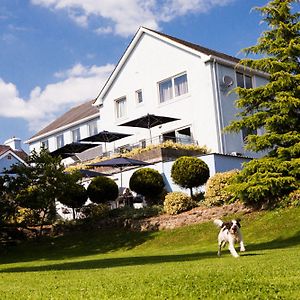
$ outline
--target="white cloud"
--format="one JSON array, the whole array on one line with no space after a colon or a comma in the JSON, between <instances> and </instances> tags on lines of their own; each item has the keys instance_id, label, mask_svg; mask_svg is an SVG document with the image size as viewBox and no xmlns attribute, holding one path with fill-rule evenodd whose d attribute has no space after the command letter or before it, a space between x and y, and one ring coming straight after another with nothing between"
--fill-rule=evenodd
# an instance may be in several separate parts
<instances>
[{"instance_id":1,"label":"white cloud","mask_svg":"<svg viewBox=\"0 0 300 300\"><path fill-rule=\"evenodd\" d=\"M140 26L145 26L154 29L159 29L160 22L168 22L177 17L191 13L204 13L215 7L226 5L237 0L100 0L38 0L31 0L32 4L37 5L56 10L66 10L71 18L78 24L82 26L88 26L90 16L95 16L100 18L102 26L93 30L99 34L111 33L112 31L116 34L123 36L133 35ZM107 24L102 25L106 20Z\"/></svg>"},{"instance_id":2,"label":"white cloud","mask_svg":"<svg viewBox=\"0 0 300 300\"><path fill-rule=\"evenodd\" d=\"M30 94L29 99L24 99L20 97L17 87L12 83L7 83L0 78L0 116L4 117L25 119L28 123L30 130L35 131L39 130L44 126L71 107L76 105L85 101L91 100L97 96L101 88L112 71L114 67L113 65L97 66L86 67L80 64L78 64L68 70L62 71L56 74L62 80L53 84L49 84L43 89L39 87L35 87Z\"/></svg>"}]
</instances>

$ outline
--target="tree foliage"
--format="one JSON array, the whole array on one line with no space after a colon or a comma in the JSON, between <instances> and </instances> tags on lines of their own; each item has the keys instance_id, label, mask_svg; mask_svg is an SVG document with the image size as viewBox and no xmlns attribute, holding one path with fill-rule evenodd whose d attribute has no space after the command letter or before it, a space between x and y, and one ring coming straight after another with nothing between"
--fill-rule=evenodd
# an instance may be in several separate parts
<instances>
[{"instance_id":1,"label":"tree foliage","mask_svg":"<svg viewBox=\"0 0 300 300\"><path fill-rule=\"evenodd\" d=\"M245 66L268 73L269 75L269 81L266 85L257 87L252 89L240 88L235 89L239 97L236 103L237 107L242 111L239 114L239 120L234 121L228 126L227 130L238 131L244 128L251 130L263 128L265 132L261 135L249 135L246 146L249 150L258 151L268 151L271 156L289 158L295 158L300 156L300 53L300 25L299 18L300 14L291 12L291 4L300 2L289 0L275 0L269 2L265 7L257 8L263 14L263 19L268 25L270 29L264 32L256 45L243 50L248 54L258 54L264 56L260 59L244 59L239 63Z\"/></svg>"},{"instance_id":2,"label":"tree foliage","mask_svg":"<svg viewBox=\"0 0 300 300\"><path fill-rule=\"evenodd\" d=\"M19 207L28 208L36 212L35 215L39 217L36 225L40 225L41 231L46 219L50 221L54 220L56 214L55 201L62 193L66 187L65 182L67 176L64 172L64 167L61 163L61 157L52 157L46 149L43 149L38 153L34 150L29 157L28 162L28 166L21 164L13 166L13 170L17 177L10 177L6 184L8 186L6 195L15 202L15 205Z\"/></svg>"},{"instance_id":3,"label":"tree foliage","mask_svg":"<svg viewBox=\"0 0 300 300\"><path fill-rule=\"evenodd\" d=\"M230 131L238 131L245 128L251 131L262 128L264 132L260 135L249 135L247 139L246 148L257 152L264 151L268 153L267 157L246 164L245 169L239 174L235 187L240 197L247 202L262 202L285 193L299 183L299 173L300 141L300 27L299 14L300 8L299 1L287 0L273 0L263 7L255 8L262 14L263 20L268 26L268 30L262 33L257 44L244 50L248 54L261 55L260 59L245 59L240 62L241 65L267 73L270 81L265 85L250 89L240 88L235 89L240 99L236 100L236 105L239 110L238 119L232 122L226 129ZM288 171L284 171L288 165ZM281 177L276 178L275 174Z\"/></svg>"},{"instance_id":4,"label":"tree foliage","mask_svg":"<svg viewBox=\"0 0 300 300\"><path fill-rule=\"evenodd\" d=\"M75 172L70 174L66 174L66 178L64 182L65 186L60 196L57 200L63 204L71 208L72 208L73 214L73 219L77 218L76 217L76 208L81 208L86 202L88 198L87 191L79 182L82 176L79 172Z\"/></svg>"},{"instance_id":5,"label":"tree foliage","mask_svg":"<svg viewBox=\"0 0 300 300\"><path fill-rule=\"evenodd\" d=\"M190 189L191 197L193 197L193 188L198 187L206 183L209 177L209 169L206 163L202 160L198 158L194 157L186 156L182 156L176 160L172 166L171 171L171 176L173 181L181 187Z\"/></svg>"},{"instance_id":6,"label":"tree foliage","mask_svg":"<svg viewBox=\"0 0 300 300\"><path fill-rule=\"evenodd\" d=\"M165 184L162 176L158 171L151 168L141 168L133 173L130 179L129 185L130 189L137 193L142 195L145 196L147 202L151 204L154 204L155 200L159 198L159 196L163 191Z\"/></svg>"},{"instance_id":7,"label":"tree foliage","mask_svg":"<svg viewBox=\"0 0 300 300\"><path fill-rule=\"evenodd\" d=\"M119 190L118 192L118 187L114 180L110 178L103 176L98 176L93 179L87 188L88 196L92 202L99 204L102 203L104 204L110 201L114 201L118 196Z\"/></svg>"}]
</instances>

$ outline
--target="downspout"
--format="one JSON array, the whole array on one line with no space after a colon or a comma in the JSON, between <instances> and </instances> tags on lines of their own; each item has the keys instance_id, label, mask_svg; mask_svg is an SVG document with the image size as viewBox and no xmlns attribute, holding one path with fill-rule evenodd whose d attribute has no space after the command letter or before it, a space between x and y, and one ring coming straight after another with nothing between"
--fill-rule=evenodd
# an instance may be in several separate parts
<instances>
[{"instance_id":1,"label":"downspout","mask_svg":"<svg viewBox=\"0 0 300 300\"><path fill-rule=\"evenodd\" d=\"M211 68L213 83L213 94L215 110L216 126L217 135L218 147L218 153L224 154L225 153L224 149L224 145L223 138L221 132L223 127L222 126L222 117L220 103L220 92L218 84L219 81L218 76L218 69L216 59L212 59L212 68Z\"/></svg>"}]
</instances>

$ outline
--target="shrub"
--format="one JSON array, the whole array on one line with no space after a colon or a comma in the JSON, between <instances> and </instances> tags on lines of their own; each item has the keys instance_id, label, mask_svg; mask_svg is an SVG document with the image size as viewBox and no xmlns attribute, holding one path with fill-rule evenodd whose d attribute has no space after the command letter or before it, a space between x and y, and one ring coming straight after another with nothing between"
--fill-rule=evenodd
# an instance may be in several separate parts
<instances>
[{"instance_id":1,"label":"shrub","mask_svg":"<svg viewBox=\"0 0 300 300\"><path fill-rule=\"evenodd\" d=\"M191 197L193 197L193 193L192 188L201 186L201 185L205 184L209 177L209 169L206 163L200 159L195 157L186 156L182 156L176 160L172 166L171 172L171 176L175 184L177 184L182 187L190 189Z\"/></svg>"},{"instance_id":2,"label":"shrub","mask_svg":"<svg viewBox=\"0 0 300 300\"><path fill-rule=\"evenodd\" d=\"M221 173L217 173L208 180L206 187L205 197L204 204L208 206L219 206L224 204L229 203L234 201L234 198L233 193L227 190L228 186L232 179L238 172L238 170L232 170L227 172Z\"/></svg>"},{"instance_id":3,"label":"shrub","mask_svg":"<svg viewBox=\"0 0 300 300\"><path fill-rule=\"evenodd\" d=\"M88 198L87 191L82 185L78 184L74 184L70 185L68 190L66 190L61 194L63 195L57 199L63 204L71 208L72 208L73 214L73 219L77 218L76 217L76 208L80 208L84 205Z\"/></svg>"},{"instance_id":4,"label":"shrub","mask_svg":"<svg viewBox=\"0 0 300 300\"><path fill-rule=\"evenodd\" d=\"M173 215L181 213L185 211L187 211L197 206L197 203L190 197L186 194L182 192L171 192L166 195L164 203L164 211L169 214Z\"/></svg>"},{"instance_id":5,"label":"shrub","mask_svg":"<svg viewBox=\"0 0 300 300\"><path fill-rule=\"evenodd\" d=\"M111 179L107 177L103 176L98 176L93 179L87 189L88 195L91 201L98 204L102 203L106 203L110 201L114 201L117 198L119 193L117 184Z\"/></svg>"},{"instance_id":6,"label":"shrub","mask_svg":"<svg viewBox=\"0 0 300 300\"><path fill-rule=\"evenodd\" d=\"M113 218L126 219L139 219L157 216L162 213L163 209L162 206L158 205L154 205L152 206L144 207L139 209L135 209L127 206L115 209L109 211L109 217Z\"/></svg>"},{"instance_id":7,"label":"shrub","mask_svg":"<svg viewBox=\"0 0 300 300\"><path fill-rule=\"evenodd\" d=\"M144 195L148 204L157 204L159 201L160 195L163 191L165 185L163 179L162 175L157 171L151 168L143 168L138 170L133 173L130 179L129 184L130 189L139 194Z\"/></svg>"},{"instance_id":8,"label":"shrub","mask_svg":"<svg viewBox=\"0 0 300 300\"><path fill-rule=\"evenodd\" d=\"M104 204L97 204L91 203L87 205L83 207L82 206L81 212L85 217L90 219L97 220L102 219L108 216L110 209L108 205Z\"/></svg>"},{"instance_id":9,"label":"shrub","mask_svg":"<svg viewBox=\"0 0 300 300\"><path fill-rule=\"evenodd\" d=\"M300 190L298 190L300 189L296 190L292 192L288 195L288 205L293 207L297 207L300 206Z\"/></svg>"},{"instance_id":10,"label":"shrub","mask_svg":"<svg viewBox=\"0 0 300 300\"><path fill-rule=\"evenodd\" d=\"M235 197L248 204L260 207L262 206L267 207L275 206L281 201L283 197L287 196L294 190L299 189L299 180L297 179L300 175L300 160L282 161L276 158L266 157L260 159L255 159L244 165L244 168L234 177L233 181L228 187Z\"/></svg>"}]
</instances>

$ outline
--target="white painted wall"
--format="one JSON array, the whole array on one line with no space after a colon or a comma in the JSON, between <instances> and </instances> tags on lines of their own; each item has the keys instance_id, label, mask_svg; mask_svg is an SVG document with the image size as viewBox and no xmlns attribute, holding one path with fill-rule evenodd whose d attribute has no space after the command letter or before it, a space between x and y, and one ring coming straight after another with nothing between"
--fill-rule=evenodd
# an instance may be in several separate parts
<instances>
[{"instance_id":1,"label":"white painted wall","mask_svg":"<svg viewBox=\"0 0 300 300\"><path fill-rule=\"evenodd\" d=\"M180 120L162 125L161 128L157 126L152 129L152 136L158 136L163 133L186 126L192 126L193 138L198 141L202 145L206 144L210 148L216 151L217 145L215 119L210 66L204 63L208 56L200 57L174 47L169 44L156 39L151 36L144 34L136 47L131 54L120 73L103 100L103 106L100 110L101 120L104 129L135 133L134 137L123 139L115 143L118 145L129 143L135 143L144 138L149 139L149 132L145 129L116 126L148 113L179 118ZM189 93L163 103L159 103L158 82L183 72L187 72ZM117 120L115 116L115 100L126 95L128 106L127 117ZM144 99L144 103L140 105L136 105L135 92L135 91L142 88Z\"/></svg>"}]
</instances>

